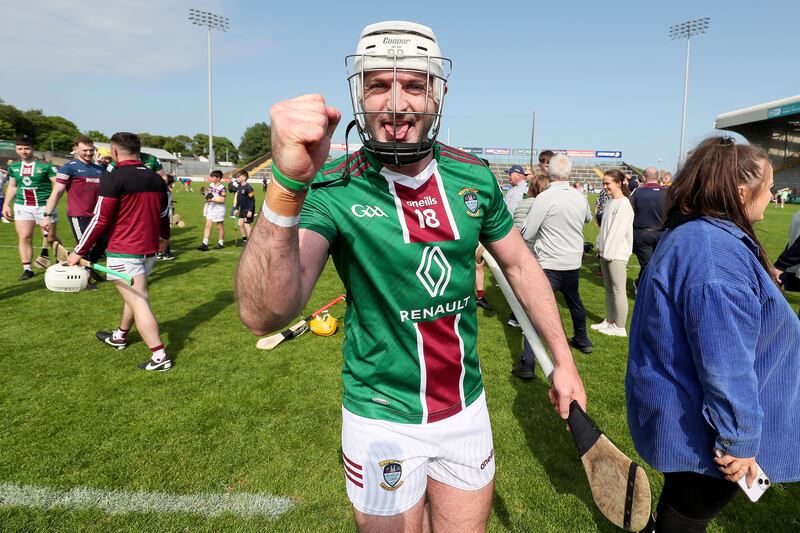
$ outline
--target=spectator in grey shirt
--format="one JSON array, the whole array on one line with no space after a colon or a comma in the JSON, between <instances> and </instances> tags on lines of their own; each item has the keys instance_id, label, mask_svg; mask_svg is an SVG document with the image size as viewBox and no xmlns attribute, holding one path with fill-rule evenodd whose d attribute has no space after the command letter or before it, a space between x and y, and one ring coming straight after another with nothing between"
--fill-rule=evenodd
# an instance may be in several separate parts
<instances>
[{"instance_id":1,"label":"spectator in grey shirt","mask_svg":"<svg viewBox=\"0 0 800 533\"><path fill-rule=\"evenodd\" d=\"M585 196L570 186L572 163L564 154L558 154L551 159L548 171L552 184L538 196L526 219L523 236L526 241L533 241L534 253L550 282L553 292L561 292L566 300L573 323L574 335L569 343L584 353L592 353L593 346L587 335L585 322L586 314L579 292L579 283L584 241L583 226L592 220L592 214Z\"/></svg>"}]
</instances>

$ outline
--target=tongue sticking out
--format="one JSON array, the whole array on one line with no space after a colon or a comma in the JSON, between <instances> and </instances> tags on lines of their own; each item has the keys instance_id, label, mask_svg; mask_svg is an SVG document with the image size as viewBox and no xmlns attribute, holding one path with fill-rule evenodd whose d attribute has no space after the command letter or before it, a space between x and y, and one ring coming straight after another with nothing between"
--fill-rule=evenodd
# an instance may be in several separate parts
<instances>
[{"instance_id":1,"label":"tongue sticking out","mask_svg":"<svg viewBox=\"0 0 800 533\"><path fill-rule=\"evenodd\" d=\"M405 141L410 129L410 125L406 123L399 124L396 126L387 122L383 127L387 135L388 140Z\"/></svg>"}]
</instances>

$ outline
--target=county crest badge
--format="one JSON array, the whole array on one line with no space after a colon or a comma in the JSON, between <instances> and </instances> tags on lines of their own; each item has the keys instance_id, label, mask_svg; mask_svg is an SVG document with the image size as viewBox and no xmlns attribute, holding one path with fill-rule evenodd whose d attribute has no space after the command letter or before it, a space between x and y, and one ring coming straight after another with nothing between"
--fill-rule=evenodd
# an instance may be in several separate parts
<instances>
[{"instance_id":1,"label":"county crest badge","mask_svg":"<svg viewBox=\"0 0 800 533\"><path fill-rule=\"evenodd\" d=\"M458 193L462 198L467 209L467 213L469 216L476 217L480 216L479 202L477 194L479 190L472 188L465 188Z\"/></svg>"},{"instance_id":2,"label":"county crest badge","mask_svg":"<svg viewBox=\"0 0 800 533\"><path fill-rule=\"evenodd\" d=\"M395 491L401 487L403 483L401 480L402 474L402 461L394 460L387 460L379 462L379 466L382 467L383 482L380 483L381 488L388 491Z\"/></svg>"}]
</instances>

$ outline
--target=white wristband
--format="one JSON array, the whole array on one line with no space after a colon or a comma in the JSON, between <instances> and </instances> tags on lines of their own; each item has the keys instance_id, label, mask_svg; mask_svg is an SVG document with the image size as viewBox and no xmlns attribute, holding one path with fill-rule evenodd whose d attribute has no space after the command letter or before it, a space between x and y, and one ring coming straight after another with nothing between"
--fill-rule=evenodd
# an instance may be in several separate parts
<instances>
[{"instance_id":1,"label":"white wristband","mask_svg":"<svg viewBox=\"0 0 800 533\"><path fill-rule=\"evenodd\" d=\"M299 216L286 216L275 213L270 209L265 201L263 202L261 214L272 223L281 227L290 228L299 224Z\"/></svg>"}]
</instances>

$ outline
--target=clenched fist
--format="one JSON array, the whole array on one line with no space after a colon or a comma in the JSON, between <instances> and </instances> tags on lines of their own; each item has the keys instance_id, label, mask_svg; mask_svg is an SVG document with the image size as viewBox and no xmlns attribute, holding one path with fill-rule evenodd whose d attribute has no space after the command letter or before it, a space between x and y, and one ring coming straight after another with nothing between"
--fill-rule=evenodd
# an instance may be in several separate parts
<instances>
[{"instance_id":1,"label":"clenched fist","mask_svg":"<svg viewBox=\"0 0 800 533\"><path fill-rule=\"evenodd\" d=\"M287 177L304 182L310 182L325 162L329 154L331 138L341 118L340 111L325 104L324 98L318 94L309 94L280 102L272 106L270 111L273 157L274 165Z\"/></svg>"}]
</instances>

